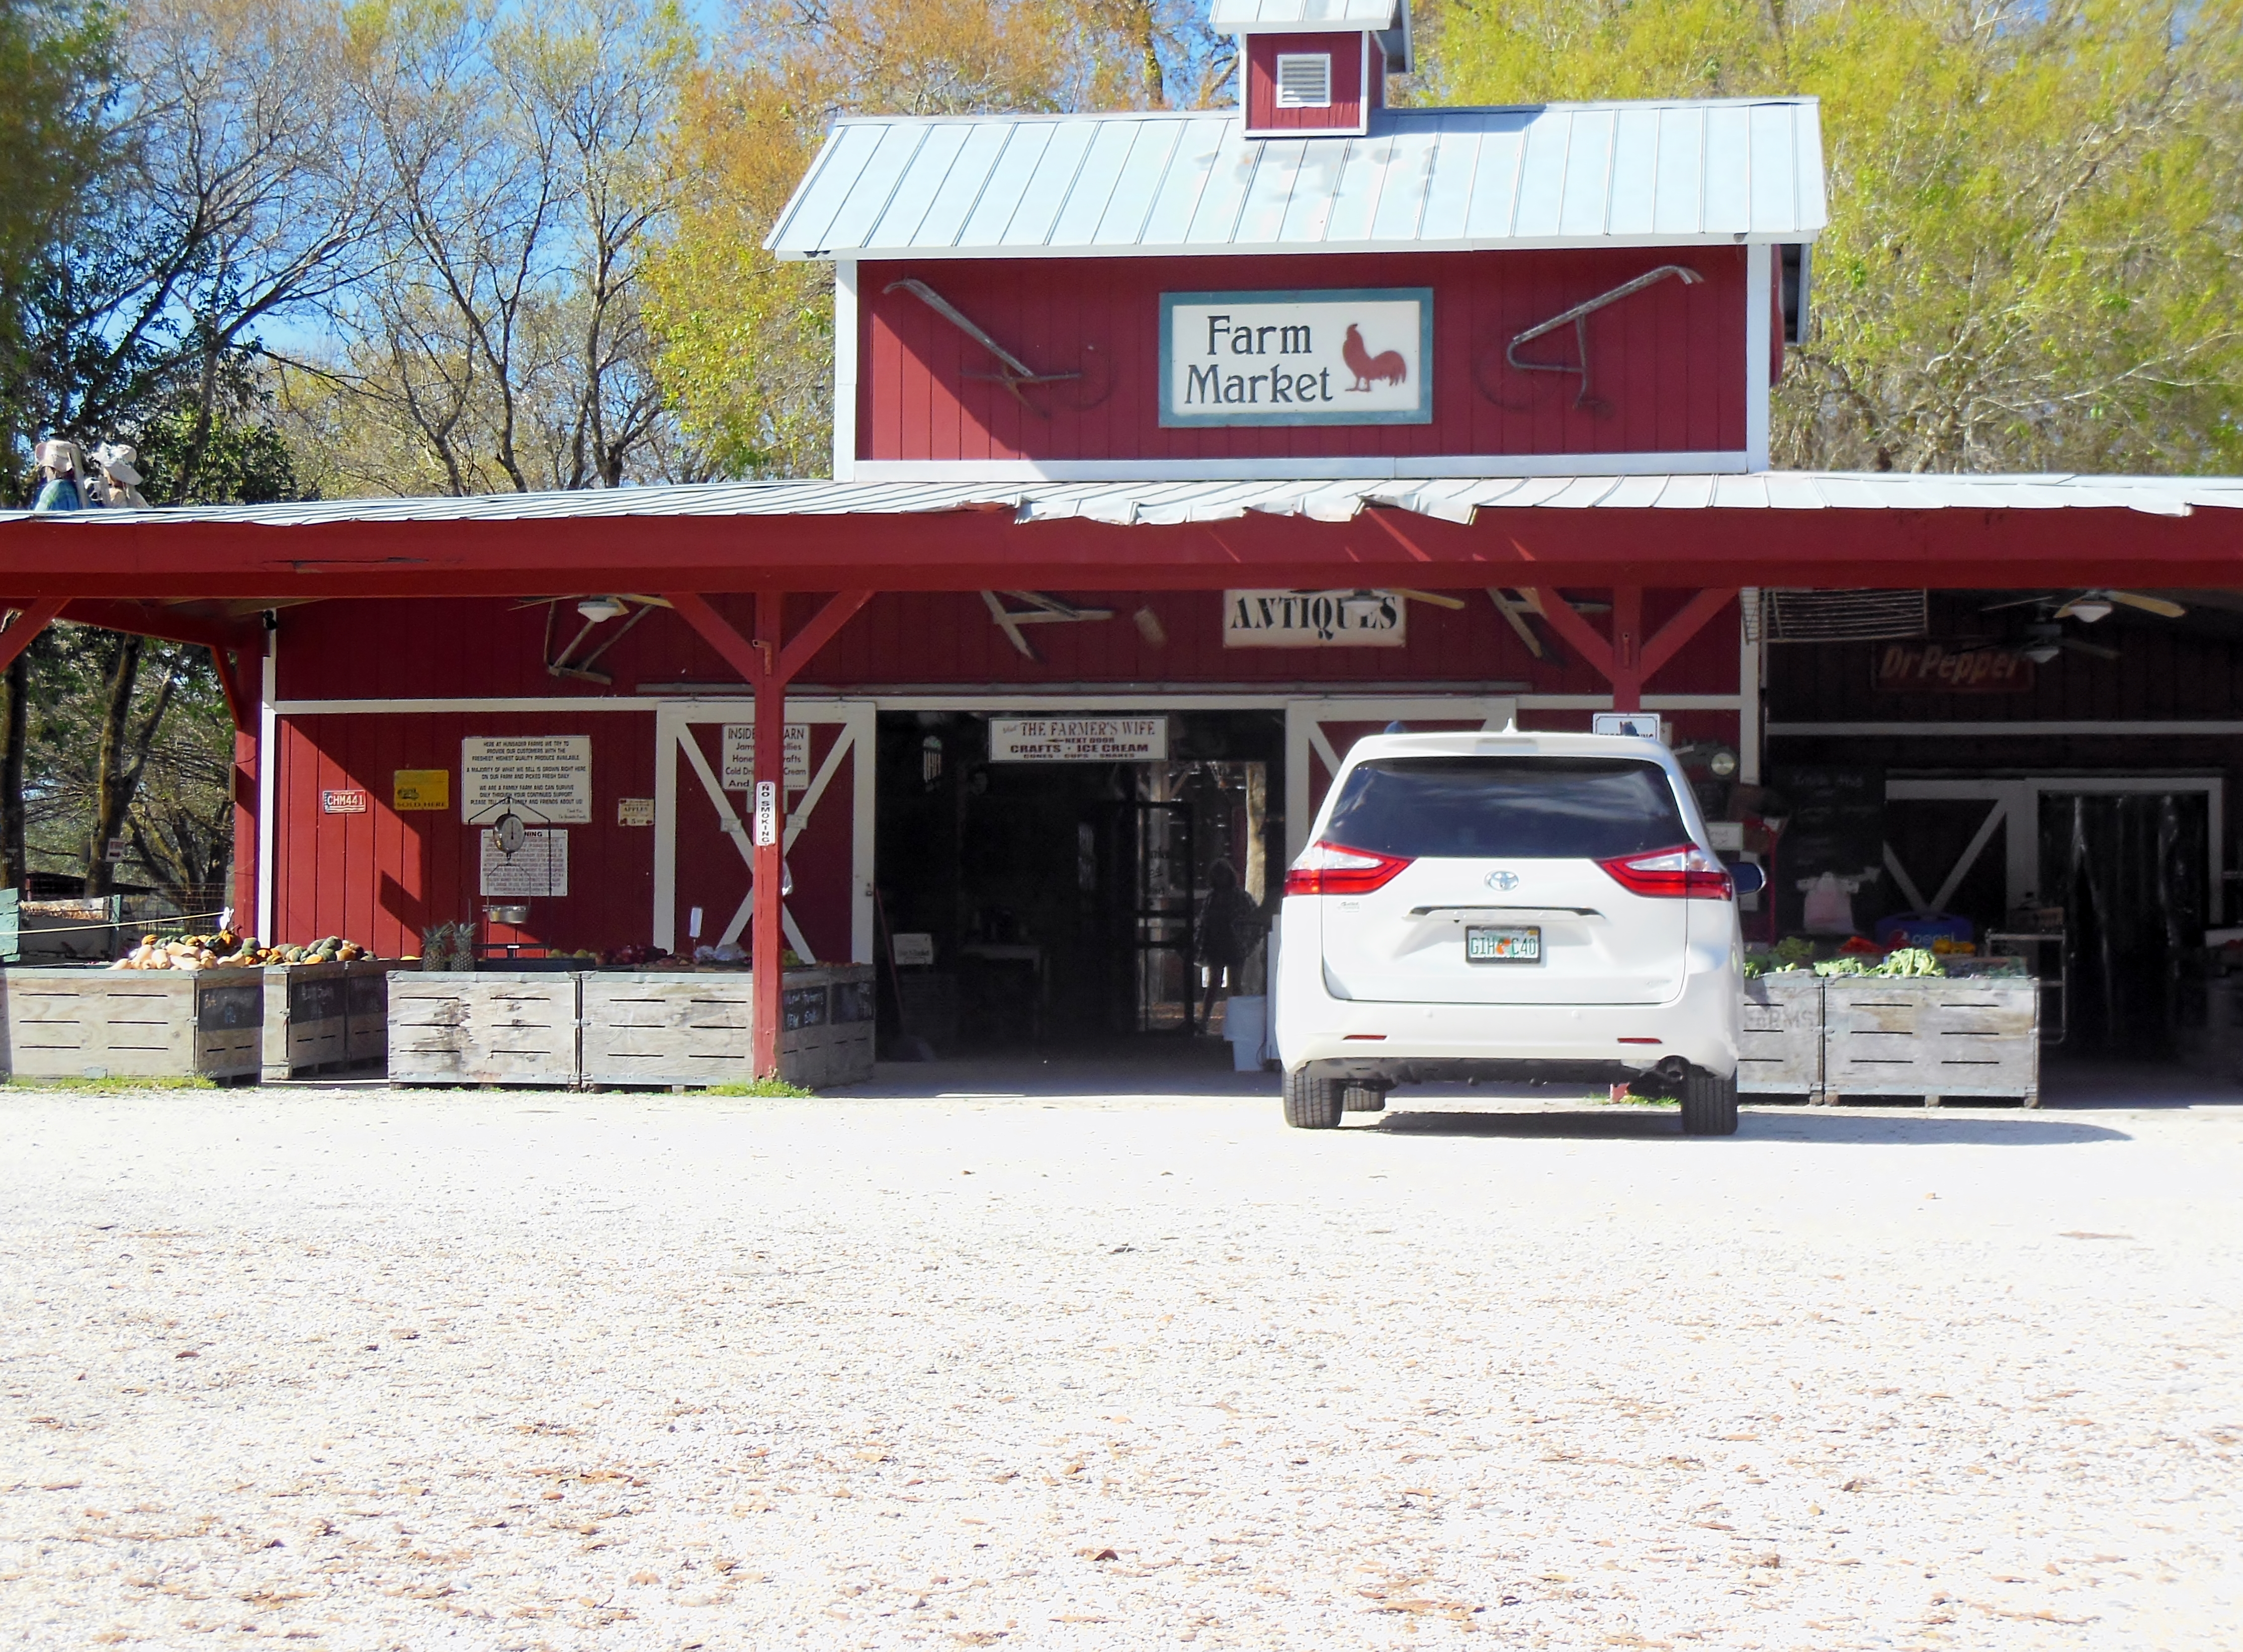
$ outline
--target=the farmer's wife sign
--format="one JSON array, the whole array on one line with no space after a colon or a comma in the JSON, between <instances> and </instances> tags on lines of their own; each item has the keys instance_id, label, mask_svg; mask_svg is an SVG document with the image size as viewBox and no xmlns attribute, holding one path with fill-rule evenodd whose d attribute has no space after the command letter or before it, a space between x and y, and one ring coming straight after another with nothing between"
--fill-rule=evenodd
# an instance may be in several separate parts
<instances>
[{"instance_id":1,"label":"the farmer's wife sign","mask_svg":"<svg viewBox=\"0 0 2243 1652\"><path fill-rule=\"evenodd\" d=\"M1413 423L1431 422L1432 298L1430 287L1346 291L1170 293L1162 295L1162 426Z\"/></svg>"}]
</instances>

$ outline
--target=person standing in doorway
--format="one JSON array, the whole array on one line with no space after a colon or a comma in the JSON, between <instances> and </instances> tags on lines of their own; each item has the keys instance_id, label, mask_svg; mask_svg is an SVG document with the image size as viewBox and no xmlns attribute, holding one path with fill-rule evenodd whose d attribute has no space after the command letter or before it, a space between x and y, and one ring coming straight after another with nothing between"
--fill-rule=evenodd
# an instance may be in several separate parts
<instances>
[{"instance_id":1,"label":"person standing in doorway","mask_svg":"<svg viewBox=\"0 0 2243 1652\"><path fill-rule=\"evenodd\" d=\"M1206 1003L1198 1024L1202 1030L1210 1028L1218 988L1228 997L1243 984L1245 961L1258 937L1262 917L1253 901L1240 886L1236 870L1227 859L1217 859L1209 869L1209 892L1202 906L1197 930L1197 955L1206 972Z\"/></svg>"}]
</instances>

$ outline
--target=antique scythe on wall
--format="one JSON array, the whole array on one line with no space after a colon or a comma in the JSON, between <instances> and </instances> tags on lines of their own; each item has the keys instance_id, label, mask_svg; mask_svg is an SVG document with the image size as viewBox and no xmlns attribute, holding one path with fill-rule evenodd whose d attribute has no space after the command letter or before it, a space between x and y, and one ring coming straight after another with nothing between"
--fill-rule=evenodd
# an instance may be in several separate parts
<instances>
[{"instance_id":1,"label":"antique scythe on wall","mask_svg":"<svg viewBox=\"0 0 2243 1652\"><path fill-rule=\"evenodd\" d=\"M1610 405L1590 394L1590 371L1588 363L1587 320L1593 313L1673 276L1687 285L1701 284L1705 278L1686 266L1673 264L1659 266L1628 282L1575 306L1543 322L1514 335L1505 347L1505 359L1513 368L1522 372L1573 374L1580 379L1580 386L1572 406L1600 413L1610 413ZM1576 363L1546 362L1520 359L1519 348L1570 325L1575 330L1577 357ZM1482 384L1482 391L1501 405L1505 405Z\"/></svg>"},{"instance_id":2,"label":"antique scythe on wall","mask_svg":"<svg viewBox=\"0 0 2243 1652\"><path fill-rule=\"evenodd\" d=\"M904 279L888 284L884 292L906 292L915 297L987 351L1000 366L998 373L965 373L963 377L1000 384L1014 399L1039 417L1049 419L1048 410L1030 401L1023 393L1024 386L1081 382L1085 392L1076 401L1078 409L1096 406L1110 387L1103 373L1095 375L1084 370L1047 373L1035 372L925 282L915 279ZM1088 366L1102 367L1094 344L1084 346Z\"/></svg>"}]
</instances>

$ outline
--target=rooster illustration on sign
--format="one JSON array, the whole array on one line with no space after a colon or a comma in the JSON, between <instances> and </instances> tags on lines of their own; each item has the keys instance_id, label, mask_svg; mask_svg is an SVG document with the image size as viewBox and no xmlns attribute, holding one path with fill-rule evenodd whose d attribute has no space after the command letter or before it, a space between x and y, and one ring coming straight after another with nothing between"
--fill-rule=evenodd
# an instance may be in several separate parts
<instances>
[{"instance_id":1,"label":"rooster illustration on sign","mask_svg":"<svg viewBox=\"0 0 2243 1652\"><path fill-rule=\"evenodd\" d=\"M1351 392L1368 393L1376 380L1399 386L1407 378L1406 362L1399 351L1389 350L1374 356L1370 353L1362 339L1357 324L1347 326L1341 350L1344 364L1355 377L1355 383L1349 387Z\"/></svg>"}]
</instances>

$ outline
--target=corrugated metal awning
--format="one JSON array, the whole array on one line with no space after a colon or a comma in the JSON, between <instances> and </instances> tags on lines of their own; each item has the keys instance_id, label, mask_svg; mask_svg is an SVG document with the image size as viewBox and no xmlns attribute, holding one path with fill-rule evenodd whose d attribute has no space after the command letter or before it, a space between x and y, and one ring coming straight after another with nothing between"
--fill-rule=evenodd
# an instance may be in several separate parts
<instances>
[{"instance_id":1,"label":"corrugated metal awning","mask_svg":"<svg viewBox=\"0 0 2243 1652\"><path fill-rule=\"evenodd\" d=\"M849 118L838 122L765 244L781 258L1117 256L1811 241L1827 224L1817 101L1795 98L1381 111L1367 137L1246 138L1236 113Z\"/></svg>"},{"instance_id":2,"label":"corrugated metal awning","mask_svg":"<svg viewBox=\"0 0 2243 1652\"><path fill-rule=\"evenodd\" d=\"M2186 516L2198 507L2243 509L2243 478L2150 478L2058 474L2004 476L1859 473L1773 472L1739 475L1551 476L1517 479L1324 480L1074 483L774 481L452 497L351 500L296 505L183 507L148 512L93 511L37 517L27 512L0 513L0 526L38 522L97 532L104 525L197 522L300 527L337 523L614 519L892 516L966 510L1003 510L1022 523L1076 519L1111 524L1156 526L1236 520L1253 513L1346 522L1370 505L1406 510L1448 521L1470 524L1480 511L1638 509L1774 512L2120 509L2164 516Z\"/></svg>"}]
</instances>

